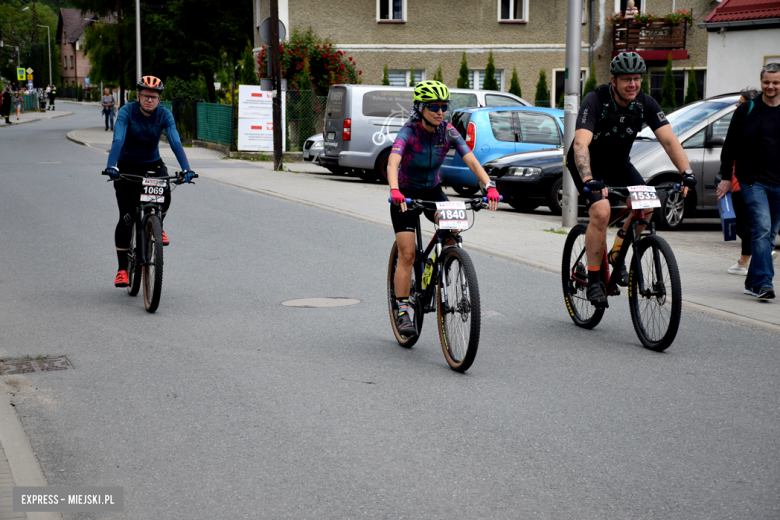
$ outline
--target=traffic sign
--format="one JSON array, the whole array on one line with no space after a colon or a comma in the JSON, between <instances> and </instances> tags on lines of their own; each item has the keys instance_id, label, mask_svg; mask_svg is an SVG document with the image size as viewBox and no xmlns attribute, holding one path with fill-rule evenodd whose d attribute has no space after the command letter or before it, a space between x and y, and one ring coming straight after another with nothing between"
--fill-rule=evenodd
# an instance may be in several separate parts
<instances>
[{"instance_id":1,"label":"traffic sign","mask_svg":"<svg viewBox=\"0 0 780 520\"><path fill-rule=\"evenodd\" d=\"M33 69L28 67L26 70L27 74L32 74L34 72Z\"/></svg>"},{"instance_id":2,"label":"traffic sign","mask_svg":"<svg viewBox=\"0 0 780 520\"><path fill-rule=\"evenodd\" d=\"M258 31L262 41L267 45L271 44L271 18L265 18L258 27ZM281 43L285 40L286 36L286 29L284 23L279 19L279 43Z\"/></svg>"},{"instance_id":3,"label":"traffic sign","mask_svg":"<svg viewBox=\"0 0 780 520\"><path fill-rule=\"evenodd\" d=\"M24 80L25 80L25 69L23 68L17 68L17 79L21 81Z\"/></svg>"},{"instance_id":4,"label":"traffic sign","mask_svg":"<svg viewBox=\"0 0 780 520\"><path fill-rule=\"evenodd\" d=\"M33 74L27 74L27 79L29 80L33 80Z\"/></svg>"}]
</instances>

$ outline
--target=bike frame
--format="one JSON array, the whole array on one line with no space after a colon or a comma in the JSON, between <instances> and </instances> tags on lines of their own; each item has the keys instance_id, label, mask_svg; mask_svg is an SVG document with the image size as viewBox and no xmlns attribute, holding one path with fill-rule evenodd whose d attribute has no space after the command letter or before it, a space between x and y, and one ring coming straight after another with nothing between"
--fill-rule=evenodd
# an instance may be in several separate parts
<instances>
[{"instance_id":1,"label":"bike frame","mask_svg":"<svg viewBox=\"0 0 780 520\"><path fill-rule=\"evenodd\" d=\"M421 304L424 313L434 312L435 308L432 303L435 287L439 284L446 297L446 275L440 267L443 253L447 249L455 247L462 247L462 237L448 230L435 229L436 230L427 247L423 250L420 215L418 213L416 231L416 254L413 269L415 274L416 288L418 294L422 294ZM422 291L422 276L427 259L435 248L437 256L432 269L431 278L432 282ZM447 240L454 239L456 243L452 245L444 245Z\"/></svg>"}]
</instances>

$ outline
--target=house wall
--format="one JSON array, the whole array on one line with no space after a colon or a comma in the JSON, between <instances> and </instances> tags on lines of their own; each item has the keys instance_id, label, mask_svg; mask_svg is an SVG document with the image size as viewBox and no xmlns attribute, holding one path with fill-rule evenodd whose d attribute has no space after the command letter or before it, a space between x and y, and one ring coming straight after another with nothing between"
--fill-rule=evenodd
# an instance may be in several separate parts
<instances>
[{"instance_id":1,"label":"house wall","mask_svg":"<svg viewBox=\"0 0 780 520\"><path fill-rule=\"evenodd\" d=\"M766 62L776 61L780 63L780 27L772 29L759 29L717 32L708 33L709 56L713 57L708 65L707 88L708 95L715 95L732 92L737 92L748 87L760 89L760 72L764 64L765 57L777 57Z\"/></svg>"},{"instance_id":2,"label":"house wall","mask_svg":"<svg viewBox=\"0 0 780 520\"><path fill-rule=\"evenodd\" d=\"M63 43L60 44L60 62L59 64L62 74L61 82L63 86L80 85L84 86L84 77L89 75L91 66L87 58L84 57L82 49L83 47L83 41L79 40L79 45ZM66 42L64 35L60 42ZM73 65L71 67L71 57L73 61ZM65 65L67 59L67 67Z\"/></svg>"},{"instance_id":3,"label":"house wall","mask_svg":"<svg viewBox=\"0 0 780 520\"><path fill-rule=\"evenodd\" d=\"M517 68L524 99L533 100L540 70L546 70L549 89L553 88L553 70L565 68L565 51L568 0L528 0L527 23L498 23L498 0L407 0L405 23L377 23L377 0L335 0L325 3L306 0L282 0L280 4L280 19L287 20L288 35L296 29L304 30L311 27L320 38L329 38L338 48L349 52L363 71L361 78L365 84L381 84L383 68L424 70L430 79L441 64L445 84L455 86L464 52L470 69L484 69L492 49L496 68L504 71L502 88L508 90L513 67ZM604 83L608 81L612 49L613 27L604 21L615 10L616 0L587 0L582 29L582 67L588 67L590 58L590 9L593 9L593 60L598 82ZM705 30L689 27L688 40L689 59L675 61L675 67L704 66L707 62L707 38ZM646 0L646 10L660 15L671 12L674 7L692 9L700 21L712 8L710 0L690 0L685 7L674 0ZM270 0L254 0L256 24L270 14ZM258 49L263 45L256 33L254 48Z\"/></svg>"}]
</instances>

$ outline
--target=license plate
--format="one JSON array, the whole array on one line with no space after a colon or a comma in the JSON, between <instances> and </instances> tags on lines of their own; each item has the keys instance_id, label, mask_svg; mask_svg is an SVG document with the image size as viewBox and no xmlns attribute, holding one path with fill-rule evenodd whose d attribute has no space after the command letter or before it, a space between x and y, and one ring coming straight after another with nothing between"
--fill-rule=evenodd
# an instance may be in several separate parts
<instances>
[{"instance_id":1,"label":"license plate","mask_svg":"<svg viewBox=\"0 0 780 520\"><path fill-rule=\"evenodd\" d=\"M628 189L630 194L632 209L641 209L661 207L661 203L657 193L655 187L651 186L629 186Z\"/></svg>"},{"instance_id":2,"label":"license plate","mask_svg":"<svg viewBox=\"0 0 780 520\"><path fill-rule=\"evenodd\" d=\"M141 202L150 202L163 203L165 200L164 193L168 185L168 181L152 178L145 178L142 182L142 189L140 199Z\"/></svg>"},{"instance_id":3,"label":"license plate","mask_svg":"<svg viewBox=\"0 0 780 520\"><path fill-rule=\"evenodd\" d=\"M462 201L448 201L444 202L438 202L436 204L439 216L438 224L440 229L452 229L463 230L468 228L468 221L465 203Z\"/></svg>"},{"instance_id":4,"label":"license plate","mask_svg":"<svg viewBox=\"0 0 780 520\"><path fill-rule=\"evenodd\" d=\"M332 141L336 139L336 135L335 132L327 132L327 140Z\"/></svg>"}]
</instances>

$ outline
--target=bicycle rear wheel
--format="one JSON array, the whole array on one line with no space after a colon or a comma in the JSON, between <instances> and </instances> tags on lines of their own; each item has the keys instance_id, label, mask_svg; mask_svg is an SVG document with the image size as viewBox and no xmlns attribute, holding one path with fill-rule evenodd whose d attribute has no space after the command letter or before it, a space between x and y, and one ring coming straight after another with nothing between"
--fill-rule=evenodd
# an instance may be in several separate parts
<instances>
[{"instance_id":1,"label":"bicycle rear wheel","mask_svg":"<svg viewBox=\"0 0 780 520\"><path fill-rule=\"evenodd\" d=\"M576 325L583 328L592 329L601 321L606 308L595 308L587 298L588 263L585 248L585 233L588 227L583 224L578 224L569 232L564 247L562 265L562 284L564 297L569 314Z\"/></svg>"},{"instance_id":2,"label":"bicycle rear wheel","mask_svg":"<svg viewBox=\"0 0 780 520\"><path fill-rule=\"evenodd\" d=\"M393 332L399 344L404 347L411 348L417 341L421 332L424 314L422 310L421 294L418 292L418 288L414 267L412 271L411 288L410 288L408 312L412 321L415 325L417 332L417 336L406 336L399 333L396 322L398 313L398 309L395 291L394 283L396 268L398 260L398 250L397 243L394 242L391 250L388 269L388 278L387 282L388 298L388 305Z\"/></svg>"},{"instance_id":3,"label":"bicycle rear wheel","mask_svg":"<svg viewBox=\"0 0 780 520\"><path fill-rule=\"evenodd\" d=\"M137 243L136 229L137 223L134 223L132 227L130 242L128 248L128 272L129 282L127 287L127 291L130 296L136 296L140 290L142 275L140 264L139 266Z\"/></svg>"},{"instance_id":4,"label":"bicycle rear wheel","mask_svg":"<svg viewBox=\"0 0 780 520\"><path fill-rule=\"evenodd\" d=\"M452 369L458 372L465 372L474 362L479 344L481 321L480 298L475 269L469 255L461 248L453 247L445 250L441 264L442 272L437 291L437 313L440 339L445 358Z\"/></svg>"},{"instance_id":5,"label":"bicycle rear wheel","mask_svg":"<svg viewBox=\"0 0 780 520\"><path fill-rule=\"evenodd\" d=\"M629 302L632 321L636 332L643 345L648 349L660 352L669 347L675 338L680 323L682 306L681 283L678 267L672 249L664 239L655 235L646 235L639 241L637 254L632 261L629 277ZM640 294L639 285L639 265L645 291Z\"/></svg>"},{"instance_id":6,"label":"bicycle rear wheel","mask_svg":"<svg viewBox=\"0 0 780 520\"><path fill-rule=\"evenodd\" d=\"M151 313L155 312L159 304L161 293L163 274L163 251L161 222L156 215L151 215L146 221L145 227L146 255L147 264L143 266L143 285L144 301L146 310Z\"/></svg>"}]
</instances>

